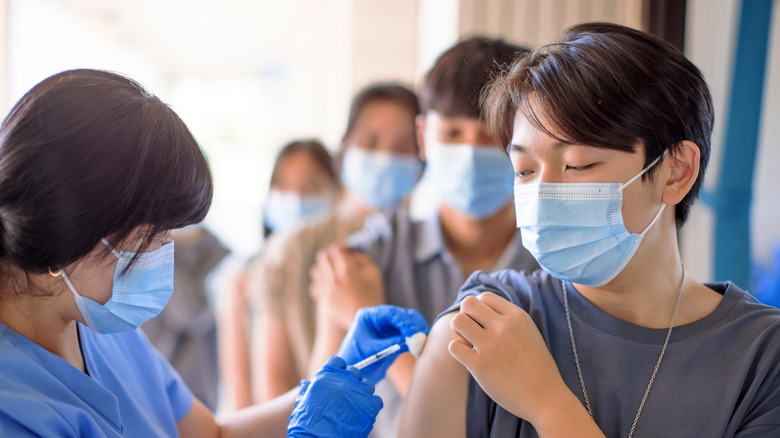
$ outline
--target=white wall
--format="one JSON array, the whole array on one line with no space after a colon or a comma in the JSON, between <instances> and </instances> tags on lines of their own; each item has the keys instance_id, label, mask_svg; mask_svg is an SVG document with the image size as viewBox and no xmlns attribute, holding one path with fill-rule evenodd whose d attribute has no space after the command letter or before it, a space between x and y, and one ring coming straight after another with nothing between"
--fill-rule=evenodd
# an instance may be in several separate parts
<instances>
[{"instance_id":1,"label":"white wall","mask_svg":"<svg viewBox=\"0 0 780 438\"><path fill-rule=\"evenodd\" d=\"M460 35L468 36L477 34L504 38L508 40L531 48L552 41L561 31L574 24L586 21L610 21L637 28L641 26L641 0L460 0L461 5L460 20Z\"/></svg>"},{"instance_id":2,"label":"white wall","mask_svg":"<svg viewBox=\"0 0 780 438\"><path fill-rule=\"evenodd\" d=\"M10 103L14 103L30 88L50 75L67 69L80 68L97 68L115 71L129 75L143 84L153 92L163 97L167 96L168 78L149 60L125 44L108 38L89 22L51 0L10 0L8 30L8 87Z\"/></svg>"},{"instance_id":3,"label":"white wall","mask_svg":"<svg viewBox=\"0 0 780 438\"><path fill-rule=\"evenodd\" d=\"M419 0L417 38L417 49L415 67L415 84L419 86L424 76L442 52L457 42L460 34L459 28L460 16L460 5L458 1L448 0Z\"/></svg>"},{"instance_id":4,"label":"white wall","mask_svg":"<svg viewBox=\"0 0 780 438\"><path fill-rule=\"evenodd\" d=\"M289 140L301 138L320 138L335 153L339 148L352 98L359 89L378 81L400 82L412 85L415 71L417 10L415 0L329 0L312 2L293 2L284 17L289 21L288 31L279 36L280 51L286 55L279 59L280 74L242 78L183 78L175 88L174 103L208 153L215 178L214 205L205 221L241 256L247 257L257 251L261 243L261 207L266 195L275 154ZM204 101L213 101L212 105L202 105Z\"/></svg>"},{"instance_id":5,"label":"white wall","mask_svg":"<svg viewBox=\"0 0 780 438\"><path fill-rule=\"evenodd\" d=\"M0 84L7 85L7 99L0 86L0 104L5 115L11 104L43 78L66 69L84 67L112 70L127 74L172 105L192 131L209 158L215 180L215 197L206 222L238 255L249 256L261 245L261 206L266 195L271 168L277 151L291 139L318 137L333 151L339 147L352 97L357 90L377 80L414 84L417 52L417 0L296 0L279 4L271 0L235 0L216 7L212 1L152 0L114 0L110 3L85 0L0 0L0 32L8 32L8 39L0 33ZM3 12L8 4L8 27ZM3 55L6 43L9 50L7 60Z\"/></svg>"}]
</instances>

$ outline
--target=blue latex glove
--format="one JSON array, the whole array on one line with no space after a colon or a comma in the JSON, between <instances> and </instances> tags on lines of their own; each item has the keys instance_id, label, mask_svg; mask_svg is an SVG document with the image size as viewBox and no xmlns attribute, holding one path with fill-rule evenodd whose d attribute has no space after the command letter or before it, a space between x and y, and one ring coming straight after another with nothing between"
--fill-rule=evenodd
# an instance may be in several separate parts
<instances>
[{"instance_id":1,"label":"blue latex glove","mask_svg":"<svg viewBox=\"0 0 780 438\"><path fill-rule=\"evenodd\" d=\"M366 438L371 431L377 415L383 406L381 398L373 394L374 386L362 380L360 370L353 367L347 368L345 360L337 356L331 356L323 367L310 381L306 380L301 381L300 390L288 426L287 437L354 438Z\"/></svg>"},{"instance_id":2,"label":"blue latex glove","mask_svg":"<svg viewBox=\"0 0 780 438\"><path fill-rule=\"evenodd\" d=\"M428 333L429 329L427 321L418 311L390 305L361 308L356 315L351 327L341 344L338 354L349 364L354 364L394 344L403 343L401 350L378 361L361 370L363 376L368 382L375 384L383 379L389 367L400 354L409 350L405 343L405 338L419 332Z\"/></svg>"}]
</instances>

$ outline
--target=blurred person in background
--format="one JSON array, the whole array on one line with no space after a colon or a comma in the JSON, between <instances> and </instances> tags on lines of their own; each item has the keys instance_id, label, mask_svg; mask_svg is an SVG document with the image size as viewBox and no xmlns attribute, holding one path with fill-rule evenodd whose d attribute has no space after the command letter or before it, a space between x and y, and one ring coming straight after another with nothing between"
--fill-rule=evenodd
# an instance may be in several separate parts
<instances>
[{"instance_id":1,"label":"blurred person in background","mask_svg":"<svg viewBox=\"0 0 780 438\"><path fill-rule=\"evenodd\" d=\"M286 144L277 155L271 175L269 193L263 207L263 235L266 240L274 233L300 226L307 221L330 212L335 202L339 187L332 157L322 143L316 140L297 140ZM232 410L252 404L249 350L250 311L247 283L248 275L246 267L252 264L252 259L234 277L225 283L221 290L218 306L218 322L220 377L222 400L221 408Z\"/></svg>"},{"instance_id":2,"label":"blurred person in background","mask_svg":"<svg viewBox=\"0 0 780 438\"><path fill-rule=\"evenodd\" d=\"M391 217L372 217L364 230L350 237L348 246L335 245L320 253L313 274L312 294L317 298L318 314L315 349L310 368L317 369L335 352L359 308L386 303L419 310L430 322L455 299L459 287L471 272L478 270L492 271L509 268L532 271L539 268L537 262L522 245L520 231L516 229L512 197L514 171L504 149L489 133L479 107L480 92L497 66L508 64L518 54L528 50L496 39L475 37L456 44L441 55L426 76L420 96L424 114L417 117L417 135L433 187L442 201L435 213L420 221L412 220L405 210L396 211ZM402 396L406 393L415 358L405 353L388 372L388 379L377 386L377 394L383 398L385 407L377 419L373 436L394 436Z\"/></svg>"},{"instance_id":3,"label":"blurred person in background","mask_svg":"<svg viewBox=\"0 0 780 438\"><path fill-rule=\"evenodd\" d=\"M199 399L213 412L217 406L218 392L217 330L214 306L214 295L213 274L219 271L218 267L230 252L209 230L199 224L173 231L171 236L176 245L176 257L174 261L174 289L176 293L171 296L168 304L159 315L143 324L142 328L156 349L162 353L174 367L194 394Z\"/></svg>"},{"instance_id":4,"label":"blurred person in background","mask_svg":"<svg viewBox=\"0 0 780 438\"><path fill-rule=\"evenodd\" d=\"M251 402L260 402L278 396L298 384L301 379L311 375L309 366L315 334L316 306L309 293L311 269L318 251L335 242L344 242L349 235L363 227L364 220L372 214L401 207L421 175L423 166L418 157L418 146L415 134L415 118L420 111L416 95L404 86L392 84L377 84L363 89L353 99L341 147L339 176L343 187L332 209L325 215L301 226L272 235L266 243L261 255L254 260L248 269L247 287L250 305L249 379L238 384L252 389Z\"/></svg>"}]
</instances>

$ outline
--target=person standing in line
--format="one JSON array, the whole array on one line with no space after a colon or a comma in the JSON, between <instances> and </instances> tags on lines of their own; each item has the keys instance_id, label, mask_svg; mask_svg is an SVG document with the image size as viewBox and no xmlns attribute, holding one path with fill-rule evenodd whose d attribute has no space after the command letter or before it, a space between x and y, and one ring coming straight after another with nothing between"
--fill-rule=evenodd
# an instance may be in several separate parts
<instances>
[{"instance_id":1,"label":"person standing in line","mask_svg":"<svg viewBox=\"0 0 780 438\"><path fill-rule=\"evenodd\" d=\"M365 218L403 207L409 193L423 172L413 125L419 109L416 95L405 87L393 84L376 84L363 89L353 99L339 157L339 174L343 189L330 213L300 227L274 235L266 243L262 254L249 267L247 283L251 310L250 358L253 402L264 401L286 392L301 379L313 375L316 370L309 367L315 335L317 306L309 293L310 271L318 251L335 242L344 242L350 234L362 228Z\"/></svg>"},{"instance_id":2,"label":"person standing in line","mask_svg":"<svg viewBox=\"0 0 780 438\"><path fill-rule=\"evenodd\" d=\"M312 294L318 299L318 335L310 368L317 370L328 356L336 352L358 309L385 303L420 310L430 322L454 300L459 286L475 270L496 270L508 268L532 271L538 269L538 264L522 245L520 232L515 227L512 199L513 170L502 146L490 135L479 108L479 95L497 65L507 64L519 53L525 53L526 49L495 39L478 37L459 42L441 55L426 76L420 95L424 113L417 118L417 135L433 188L442 200L435 213L421 221L411 219L403 209L389 218L381 217L371 218L365 229L350 237L347 245L333 246L320 253L313 275ZM402 397L408 386L415 360L408 353L389 370L389 380L378 384L377 391L386 406L378 418L374 436L394 436Z\"/></svg>"},{"instance_id":3,"label":"person standing in line","mask_svg":"<svg viewBox=\"0 0 780 438\"><path fill-rule=\"evenodd\" d=\"M340 189L333 158L320 141L300 139L286 144L277 155L272 171L268 196L263 206L263 236L267 241L272 234L291 230L331 213ZM257 258L263 257L261 252L252 258L226 279L222 278L215 285L217 297L218 353L212 360L219 359L220 411L234 411L252 404L252 365L250 359L250 332L251 326L250 295L248 290L249 270Z\"/></svg>"}]
</instances>

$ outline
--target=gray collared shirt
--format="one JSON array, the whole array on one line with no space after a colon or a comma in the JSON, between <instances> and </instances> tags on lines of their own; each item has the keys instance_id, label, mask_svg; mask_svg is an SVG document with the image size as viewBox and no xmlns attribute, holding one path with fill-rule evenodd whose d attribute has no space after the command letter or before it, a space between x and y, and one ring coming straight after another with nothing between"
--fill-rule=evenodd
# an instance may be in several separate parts
<instances>
[{"instance_id":1,"label":"gray collared shirt","mask_svg":"<svg viewBox=\"0 0 780 438\"><path fill-rule=\"evenodd\" d=\"M451 305L457 297L457 292L469 274L463 272L461 266L446 247L438 214L421 221L412 221L405 209L399 209L392 216L376 215L368 219L363 230L350 236L347 245L370 256L385 276L386 303L419 310L431 324L439 313ZM503 252L491 271L506 269L533 271L539 268L537 262L522 245L519 229L508 242Z\"/></svg>"},{"instance_id":2,"label":"gray collared shirt","mask_svg":"<svg viewBox=\"0 0 780 438\"><path fill-rule=\"evenodd\" d=\"M390 216L376 215L368 219L363 230L350 236L347 242L349 246L370 256L382 271L384 278L387 303L403 307L418 309L431 324L441 311L451 306L467 276L445 245L439 215L433 215L423 221L412 221L405 209L400 209ZM386 380L376 385L376 394L383 398L384 406L377 419L372 437L395 437L401 401L401 397L390 382ZM533 271L539 268L537 262L522 245L519 228L508 242L492 271L507 269Z\"/></svg>"}]
</instances>

